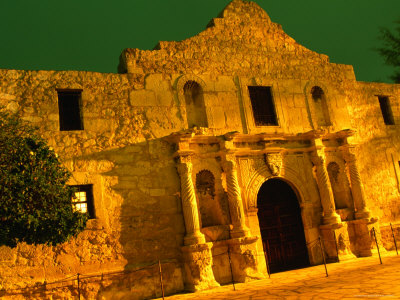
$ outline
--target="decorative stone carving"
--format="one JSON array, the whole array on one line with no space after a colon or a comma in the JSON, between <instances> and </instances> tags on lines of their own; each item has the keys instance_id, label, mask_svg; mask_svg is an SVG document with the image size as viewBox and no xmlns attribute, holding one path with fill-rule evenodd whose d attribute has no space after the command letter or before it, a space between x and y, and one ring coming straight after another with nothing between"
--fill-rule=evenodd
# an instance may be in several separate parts
<instances>
[{"instance_id":1,"label":"decorative stone carving","mask_svg":"<svg viewBox=\"0 0 400 300\"><path fill-rule=\"evenodd\" d=\"M185 282L186 290L193 291L197 291L211 288L219 286L218 282L216 282L212 269L213 261L211 249L213 243L205 243L205 244L185 246L182 249L184 260Z\"/></svg>"},{"instance_id":2,"label":"decorative stone carving","mask_svg":"<svg viewBox=\"0 0 400 300\"><path fill-rule=\"evenodd\" d=\"M356 257L351 250L350 240L348 232L348 222L344 222L341 227L329 225L324 225L320 226L320 232L324 246L325 254L328 261L331 262L343 261L343 260L352 259Z\"/></svg>"},{"instance_id":3,"label":"decorative stone carving","mask_svg":"<svg viewBox=\"0 0 400 300\"><path fill-rule=\"evenodd\" d=\"M280 174L281 169L282 165L282 154L280 153L268 153L266 154L265 155L265 159L268 166L270 170L272 175L277 176L281 175Z\"/></svg>"},{"instance_id":4,"label":"decorative stone carving","mask_svg":"<svg viewBox=\"0 0 400 300\"><path fill-rule=\"evenodd\" d=\"M232 267L232 274L234 282L247 282L253 280L266 278L262 271L265 270L265 262L257 256L258 256L256 244L258 237L245 237L247 238L230 239L229 242L230 255Z\"/></svg>"},{"instance_id":5,"label":"decorative stone carving","mask_svg":"<svg viewBox=\"0 0 400 300\"><path fill-rule=\"evenodd\" d=\"M318 150L311 155L311 159L315 167L316 175L317 182L320 194L321 202L323 209L323 224L337 224L341 223L340 217L335 210L335 206L332 189L330 183L327 170L325 164L325 158L324 154L322 150Z\"/></svg>"},{"instance_id":6,"label":"decorative stone carving","mask_svg":"<svg viewBox=\"0 0 400 300\"><path fill-rule=\"evenodd\" d=\"M196 194L199 206L200 213L201 219L201 226L202 228L210 226L214 226L224 224L228 224L228 209L223 209L221 201L226 199L221 199L220 195L216 195L215 186L215 178L212 172L204 169L196 174Z\"/></svg>"},{"instance_id":7,"label":"decorative stone carving","mask_svg":"<svg viewBox=\"0 0 400 300\"><path fill-rule=\"evenodd\" d=\"M178 171L180 176L181 184L181 192L182 208L184 216L185 225L186 231L186 235L184 238L184 244L187 245L200 244L205 243L205 239L204 235L200 231L200 227L198 210L194 187L192 180L192 166L191 159L190 155L179 157L179 162L177 166Z\"/></svg>"},{"instance_id":8,"label":"decorative stone carving","mask_svg":"<svg viewBox=\"0 0 400 300\"><path fill-rule=\"evenodd\" d=\"M248 186L250 179L251 181L251 176L257 172L257 171L266 167L265 158L261 156L253 156L255 157L240 158L238 162L240 171L242 186L244 187Z\"/></svg>"},{"instance_id":9,"label":"decorative stone carving","mask_svg":"<svg viewBox=\"0 0 400 300\"><path fill-rule=\"evenodd\" d=\"M237 175L237 165L234 156L227 156L226 160L223 164L224 171L226 172L226 176L228 199L231 217L233 228L231 232L231 237L233 238L244 237L249 235L249 231L245 223L245 218L242 201L240 188Z\"/></svg>"}]
</instances>

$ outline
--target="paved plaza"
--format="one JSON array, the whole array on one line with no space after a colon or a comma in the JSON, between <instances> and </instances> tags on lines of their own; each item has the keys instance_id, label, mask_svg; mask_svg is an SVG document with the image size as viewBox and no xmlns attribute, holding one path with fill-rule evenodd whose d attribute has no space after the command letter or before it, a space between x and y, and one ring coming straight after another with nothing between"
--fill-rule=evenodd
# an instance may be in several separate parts
<instances>
[{"instance_id":1,"label":"paved plaza","mask_svg":"<svg viewBox=\"0 0 400 300\"><path fill-rule=\"evenodd\" d=\"M400 255L396 257L396 253L391 252L385 254L382 258L383 264L380 264L378 256L355 259L338 263L327 264L328 274L326 278L324 265L315 266L307 268L272 274L270 279L255 281L249 283L235 284L236 292L231 284L210 290L195 293L181 294L165 297L166 300L203 299L211 299L215 300L224 299L247 299L251 300L266 299L366 299L400 299Z\"/></svg>"}]
</instances>

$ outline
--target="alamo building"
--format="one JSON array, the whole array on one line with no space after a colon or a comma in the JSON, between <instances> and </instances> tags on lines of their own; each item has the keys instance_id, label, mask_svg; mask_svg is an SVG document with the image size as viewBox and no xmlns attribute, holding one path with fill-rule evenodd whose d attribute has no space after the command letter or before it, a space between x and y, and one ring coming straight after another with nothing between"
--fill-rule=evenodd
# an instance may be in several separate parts
<instances>
[{"instance_id":1,"label":"alamo building","mask_svg":"<svg viewBox=\"0 0 400 300\"><path fill-rule=\"evenodd\" d=\"M118 74L81 71L32 71L0 69L0 105L39 127L39 131L73 175L69 184L79 188L79 198L75 208L91 214L86 229L68 242L55 246L18 244L15 248L0 246L0 296L13 299L50 297L50 293L61 299L77 298L76 275L81 273L80 296L86 299L143 299L160 296L159 260L166 294L207 289L232 282L245 282L268 277L267 270L277 272L323 263L323 257L317 243L320 236L326 259L330 262L374 255L377 251L373 234L375 229L380 251L395 249L390 226L400 234L400 84L357 82L352 65L330 63L328 57L305 48L289 36L253 1L233 0L201 33L183 41L159 42L154 50L126 49L121 53Z\"/></svg>"}]
</instances>

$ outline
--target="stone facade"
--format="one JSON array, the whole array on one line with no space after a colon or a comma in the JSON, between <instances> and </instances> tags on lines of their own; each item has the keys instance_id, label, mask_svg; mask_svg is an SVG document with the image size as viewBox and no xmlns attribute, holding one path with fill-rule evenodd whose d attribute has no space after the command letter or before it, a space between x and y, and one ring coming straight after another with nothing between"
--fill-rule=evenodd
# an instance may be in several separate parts
<instances>
[{"instance_id":1,"label":"stone facade","mask_svg":"<svg viewBox=\"0 0 400 300\"><path fill-rule=\"evenodd\" d=\"M38 127L41 134L55 150L65 165L72 173L71 185L92 184L95 218L88 221L87 229L69 242L55 246L17 244L16 248L0 247L0 295L12 298L34 297L28 291L11 295L6 292L53 282L77 274L98 274L121 272L125 275L84 282L80 287L82 297L90 299L138 299L160 296L157 261L161 261L166 293L210 288L233 281L242 282L266 277L267 268L264 253L265 244L258 207L261 187L271 178L280 179L294 191L298 200L309 264L322 263L322 256L315 242L321 235L328 259L371 255L374 249L371 231L375 227L382 247L394 249L389 223L400 224L400 86L393 84L357 82L351 66L331 63L326 55L316 53L298 44L254 2L234 0L198 35L180 42L160 42L154 50L125 49L120 58L119 75L76 71L38 71L0 70L0 104ZM58 92L73 90L80 95L80 112L83 130L60 130ZM248 87L269 87L276 119L272 125L260 125ZM74 284L41 291L42 295L56 294L65 299L78 295ZM379 100L387 101L393 124L385 124Z\"/></svg>"}]
</instances>

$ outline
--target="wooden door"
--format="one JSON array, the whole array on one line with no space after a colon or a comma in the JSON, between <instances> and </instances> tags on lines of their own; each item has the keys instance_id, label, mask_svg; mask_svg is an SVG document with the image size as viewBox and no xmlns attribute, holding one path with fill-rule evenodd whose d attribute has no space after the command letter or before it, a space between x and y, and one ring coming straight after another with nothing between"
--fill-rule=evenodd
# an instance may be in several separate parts
<instances>
[{"instance_id":1,"label":"wooden door","mask_svg":"<svg viewBox=\"0 0 400 300\"><path fill-rule=\"evenodd\" d=\"M300 210L297 197L292 188L285 182L279 179L270 179L262 185L258 194L257 204L258 206L258 215L260 228L263 244L267 253L270 271L275 272L308 266L309 262Z\"/></svg>"}]
</instances>

